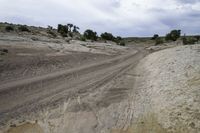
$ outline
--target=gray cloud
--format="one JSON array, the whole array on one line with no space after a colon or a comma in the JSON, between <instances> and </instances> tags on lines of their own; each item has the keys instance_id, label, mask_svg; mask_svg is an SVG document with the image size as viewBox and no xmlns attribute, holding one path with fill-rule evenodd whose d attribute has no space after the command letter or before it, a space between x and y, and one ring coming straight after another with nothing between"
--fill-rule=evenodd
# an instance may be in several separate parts
<instances>
[{"instance_id":1,"label":"gray cloud","mask_svg":"<svg viewBox=\"0 0 200 133\"><path fill-rule=\"evenodd\" d=\"M200 1L198 0L177 0L178 2L185 3L196 3Z\"/></svg>"}]
</instances>

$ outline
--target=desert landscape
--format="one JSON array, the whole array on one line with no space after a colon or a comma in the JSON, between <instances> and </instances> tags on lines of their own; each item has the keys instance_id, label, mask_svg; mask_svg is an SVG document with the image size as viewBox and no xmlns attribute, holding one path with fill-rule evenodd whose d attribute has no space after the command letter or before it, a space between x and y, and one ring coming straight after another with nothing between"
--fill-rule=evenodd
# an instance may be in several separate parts
<instances>
[{"instance_id":1,"label":"desert landscape","mask_svg":"<svg viewBox=\"0 0 200 133\"><path fill-rule=\"evenodd\" d=\"M200 133L200 32L199 27L200 23L200 2L197 0L186 1L188 0L168 0L164 1L158 0L109 0L98 0L94 1L88 0L53 0L49 1L43 0L39 1L25 0L14 1L8 0L0 0L0 133Z\"/></svg>"},{"instance_id":2,"label":"desert landscape","mask_svg":"<svg viewBox=\"0 0 200 133\"><path fill-rule=\"evenodd\" d=\"M58 36L53 37L39 33L34 34L34 30L31 32L8 32L2 31L0 38L1 59L0 66L0 125L2 133L99 133L146 133L144 132L166 133L170 132L177 133L196 133L200 130L199 115L200 117L199 76L200 46L197 44L184 46L180 39L174 42L167 42L157 45L155 40L151 38L142 39L125 38L126 46L121 46L112 41L82 41L73 37L64 39Z\"/></svg>"}]
</instances>

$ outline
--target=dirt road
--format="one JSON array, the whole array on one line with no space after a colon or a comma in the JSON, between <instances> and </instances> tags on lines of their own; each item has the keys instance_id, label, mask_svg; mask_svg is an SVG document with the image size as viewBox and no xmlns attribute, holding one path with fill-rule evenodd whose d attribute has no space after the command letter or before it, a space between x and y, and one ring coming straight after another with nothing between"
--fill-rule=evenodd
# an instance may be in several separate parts
<instances>
[{"instance_id":1,"label":"dirt road","mask_svg":"<svg viewBox=\"0 0 200 133\"><path fill-rule=\"evenodd\" d=\"M133 67L137 64L139 60L149 53L143 50L140 50L136 53L131 51L128 53L108 60L102 61L98 63L87 65L72 69L68 70L64 70L52 73L46 75L29 78L28 79L18 80L6 83L0 85L0 124L1 126L5 124L12 119L17 119L21 117L37 111L42 110L46 108L51 109L49 108L54 108L65 101L66 101L70 98L72 99L76 97L81 97L79 98L86 97L92 93L96 93L99 95L104 95L97 89L101 86L104 85L116 77L125 73L128 69ZM102 103L98 103L96 104L102 105ZM103 103L107 103L104 100Z\"/></svg>"}]
</instances>

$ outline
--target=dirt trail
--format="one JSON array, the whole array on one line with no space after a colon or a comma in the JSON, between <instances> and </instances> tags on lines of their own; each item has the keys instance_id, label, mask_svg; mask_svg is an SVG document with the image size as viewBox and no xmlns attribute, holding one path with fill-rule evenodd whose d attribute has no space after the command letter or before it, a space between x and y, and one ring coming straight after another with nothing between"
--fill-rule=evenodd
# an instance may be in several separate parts
<instances>
[{"instance_id":1,"label":"dirt trail","mask_svg":"<svg viewBox=\"0 0 200 133\"><path fill-rule=\"evenodd\" d=\"M97 63L76 68L68 70L64 70L52 73L45 75L22 80L18 80L6 83L0 85L0 125L2 126L8 123L10 120L28 116L31 113L37 112L46 108L54 108L58 106L69 99L74 99L72 98L78 97L82 98L95 93L102 97L106 97L100 104L98 99L96 100L98 105L104 107L101 103L111 103L107 97L108 93L102 93L98 88L104 85L115 78L115 77L123 74L131 67L137 64L138 61L149 53L140 49L137 53L131 51L125 55L124 55ZM120 90L118 94L122 93Z\"/></svg>"}]
</instances>

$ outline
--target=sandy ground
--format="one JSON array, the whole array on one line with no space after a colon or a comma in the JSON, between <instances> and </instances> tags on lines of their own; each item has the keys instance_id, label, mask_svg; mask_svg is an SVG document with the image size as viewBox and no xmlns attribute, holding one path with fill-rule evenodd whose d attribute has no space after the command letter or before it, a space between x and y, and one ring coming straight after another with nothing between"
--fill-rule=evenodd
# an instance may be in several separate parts
<instances>
[{"instance_id":1,"label":"sandy ground","mask_svg":"<svg viewBox=\"0 0 200 133\"><path fill-rule=\"evenodd\" d=\"M21 78L28 78L28 77L41 75L53 72L62 69L68 69L80 66L84 64L90 64L99 61L107 59L112 58L125 52L129 49L112 44L100 43L94 43L88 42L74 41L72 40L69 44L62 39L53 39L45 37L35 36L22 35L4 34L0 34L0 49L8 49L8 53L0 56L0 81L1 83ZM34 38L34 40L31 39Z\"/></svg>"},{"instance_id":2,"label":"sandy ground","mask_svg":"<svg viewBox=\"0 0 200 133\"><path fill-rule=\"evenodd\" d=\"M0 133L151 133L198 133L200 130L199 115L200 117L199 76L200 59L199 55L200 49L199 45L189 46L180 46L173 48L166 46L149 47L147 44L130 48L122 47L109 43L102 43L82 42L73 40L68 43L61 39L53 40L48 38L32 36L0 35L0 46L9 50L7 54L1 56L1 64L0 109ZM152 51L158 51L147 56L149 54L148 50ZM167 49L159 51L161 49Z\"/></svg>"},{"instance_id":3,"label":"sandy ground","mask_svg":"<svg viewBox=\"0 0 200 133\"><path fill-rule=\"evenodd\" d=\"M6 108L1 109L1 114L6 111L6 118L10 116L16 120L10 121L9 125L14 125L14 123L18 125L22 124L22 126L17 126L17 128L11 128L8 132L14 132L26 130L35 131L38 126L42 128L42 132L63 133L67 132L74 133L110 132L111 128L116 126L120 127L125 125L130 122L123 118L129 117L130 105L127 101L133 85L133 76L129 72L145 54L143 53L130 53L127 55L101 63L97 65L84 68L79 69L79 71L75 70L78 76L73 79L68 78L73 75L66 72L61 75L57 73L49 76L50 75L41 78L44 80L42 88L37 88L37 84L41 85L41 82L37 83L38 78L29 80L13 83L14 85L8 84L1 88L1 101L2 101L7 97L6 94L14 98L6 99L8 106L2 104L5 102L1 102L1 105ZM60 75L65 84L61 84L61 80L57 79L57 75ZM58 83L52 82L55 77ZM48 86L45 90L45 79ZM33 123L33 125L29 123L24 125L23 123L28 123L29 121ZM15 91L15 87L20 89ZM51 85L49 84L49 80L51 80ZM14 93L15 97L10 95ZM1 117L2 121L5 117ZM25 89L28 88L29 92ZM34 85L33 87L32 81Z\"/></svg>"},{"instance_id":4,"label":"sandy ground","mask_svg":"<svg viewBox=\"0 0 200 133\"><path fill-rule=\"evenodd\" d=\"M107 130L112 127L112 124L107 125L106 123L100 124L95 128L90 126L94 124L92 121L98 122L96 115L92 115L94 110L101 110L101 119L106 117L111 113L105 113L111 110L109 109L104 112L104 108L110 107L113 103L115 105L126 97L131 87L124 88L116 82L122 82L119 80L115 81L119 76L124 74L127 70L138 62L147 52L138 52L134 49L130 49L113 44L103 43L97 43L73 41L69 44L65 42L54 43L51 39L44 42L41 38L35 42L28 37L12 35L1 35L0 42L1 49L8 49L8 53L2 55L0 64L1 66L0 107L0 123L2 131L12 127L8 132L56 132L83 132L82 130L87 133L96 131ZM69 123L59 123L63 124L63 128L59 128L58 122L63 114L65 114L65 119L70 121ZM49 124L51 122L56 127L52 130ZM113 124L116 120L110 120ZM71 128L73 123L75 128ZM17 129L13 129L16 125ZM80 118L76 119L78 115ZM40 123L39 126L36 122ZM117 112L121 112L119 109Z\"/></svg>"},{"instance_id":5,"label":"sandy ground","mask_svg":"<svg viewBox=\"0 0 200 133\"><path fill-rule=\"evenodd\" d=\"M163 133L196 133L200 132L200 91L199 77L200 63L200 58L199 54L200 50L200 45L195 45L191 46L181 46L173 48L168 49L154 53L143 59L138 65L136 69L136 75L138 75L134 88L137 89L137 96L134 92L132 101L137 101L134 104L134 116L133 123L127 131L131 133L135 131L141 133L153 132L158 133L162 132Z\"/></svg>"}]
</instances>

